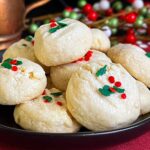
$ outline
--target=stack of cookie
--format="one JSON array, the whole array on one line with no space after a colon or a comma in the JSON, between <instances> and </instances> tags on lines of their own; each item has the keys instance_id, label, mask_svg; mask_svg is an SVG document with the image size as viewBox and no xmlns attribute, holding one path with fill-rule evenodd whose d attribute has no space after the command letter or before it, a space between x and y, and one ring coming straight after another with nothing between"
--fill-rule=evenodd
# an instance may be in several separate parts
<instances>
[{"instance_id":1,"label":"stack of cookie","mask_svg":"<svg viewBox=\"0 0 150 150\"><path fill-rule=\"evenodd\" d=\"M150 112L150 90L146 87L150 87L150 70L147 65L150 65L150 59L146 53L136 46L124 44L119 44L111 48L110 47L110 41L104 33L98 29L91 29L84 24L76 20L68 19L58 21L52 20L49 24L43 25L36 31L34 38L30 36L12 45L5 53L3 57L4 58L0 66L0 104L5 105L16 105L14 112L14 118L16 123L25 129L40 132L58 133L77 132L83 126L90 130L97 131L105 131L125 127L132 123L142 114Z\"/></svg>"}]
</instances>

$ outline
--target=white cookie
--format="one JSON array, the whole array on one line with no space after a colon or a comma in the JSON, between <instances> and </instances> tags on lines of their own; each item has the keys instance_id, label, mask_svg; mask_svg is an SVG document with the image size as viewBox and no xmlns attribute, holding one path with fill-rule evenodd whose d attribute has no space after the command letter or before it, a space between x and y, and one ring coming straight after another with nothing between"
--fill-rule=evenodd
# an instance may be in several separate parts
<instances>
[{"instance_id":1,"label":"white cookie","mask_svg":"<svg viewBox=\"0 0 150 150\"><path fill-rule=\"evenodd\" d=\"M150 91L142 82L138 81L137 80L137 85L139 90L140 100L141 110L141 114L145 114L149 112L150 112Z\"/></svg>"},{"instance_id":2,"label":"white cookie","mask_svg":"<svg viewBox=\"0 0 150 150\"><path fill-rule=\"evenodd\" d=\"M106 52L107 52L107 51L110 47L111 43L110 45L110 40L109 39L104 32L98 29L94 29L96 28L90 30L92 31L93 40L91 48L99 51Z\"/></svg>"},{"instance_id":3,"label":"white cookie","mask_svg":"<svg viewBox=\"0 0 150 150\"><path fill-rule=\"evenodd\" d=\"M35 54L39 61L43 64L47 66L55 66L68 63L73 61L85 55L88 50L90 49L92 42L92 34L90 29L84 24L76 20L68 19L64 19L64 20L57 22L53 22L49 24L43 25L36 31L35 36L35 43L34 45L35 49ZM57 27L53 27L53 25L57 25ZM56 31L54 30L58 28L60 28Z\"/></svg>"},{"instance_id":4,"label":"white cookie","mask_svg":"<svg viewBox=\"0 0 150 150\"><path fill-rule=\"evenodd\" d=\"M65 133L76 132L80 129L80 125L74 120L68 111L66 107L66 101L64 97L60 91L56 89L52 88L54 89L46 90L44 91L43 95L42 95L35 99L19 105L15 107L14 114L15 122L23 128L29 130L40 132L57 133Z\"/></svg>"},{"instance_id":5,"label":"white cookie","mask_svg":"<svg viewBox=\"0 0 150 150\"><path fill-rule=\"evenodd\" d=\"M45 73L41 66L26 59L21 58L9 59L11 58L7 59L0 64L0 104L7 105L13 105L25 102L26 101L34 98L40 95L45 88L47 83L47 79L46 78Z\"/></svg>"},{"instance_id":6,"label":"white cookie","mask_svg":"<svg viewBox=\"0 0 150 150\"><path fill-rule=\"evenodd\" d=\"M114 62L119 63L127 69L130 74L138 80L142 82L149 87L150 87L150 57L149 59L146 55L146 52L144 51L140 48L134 45L128 44L119 44L109 49L107 54Z\"/></svg>"},{"instance_id":7,"label":"white cookie","mask_svg":"<svg viewBox=\"0 0 150 150\"><path fill-rule=\"evenodd\" d=\"M66 92L67 105L69 110L77 121L87 128L91 130L98 131L110 130L124 127L130 124L135 121L138 117L140 113L139 94L135 79L119 64L114 64L110 63L106 65L103 61L99 63L87 64L81 68L77 72L73 74L68 84Z\"/></svg>"},{"instance_id":8,"label":"white cookie","mask_svg":"<svg viewBox=\"0 0 150 150\"><path fill-rule=\"evenodd\" d=\"M31 36L28 36L27 39L22 39L17 42L13 44L4 52L3 56L3 60L7 59L8 58L15 58L19 57L21 58L25 58L39 64L39 66L40 64L45 71L47 75L48 73L49 75L49 69L50 71L49 67L47 67L43 65L39 62L35 56L34 51L34 46L33 48L34 41Z\"/></svg>"},{"instance_id":9,"label":"white cookie","mask_svg":"<svg viewBox=\"0 0 150 150\"><path fill-rule=\"evenodd\" d=\"M69 80L72 74L78 70L82 65L93 62L107 61L108 63L112 61L103 53L98 51L93 50L89 50L85 56L81 58L74 62L67 64L54 67L51 67L50 75L52 80L52 82L55 86L56 87L61 90L64 91L66 90Z\"/></svg>"}]
</instances>

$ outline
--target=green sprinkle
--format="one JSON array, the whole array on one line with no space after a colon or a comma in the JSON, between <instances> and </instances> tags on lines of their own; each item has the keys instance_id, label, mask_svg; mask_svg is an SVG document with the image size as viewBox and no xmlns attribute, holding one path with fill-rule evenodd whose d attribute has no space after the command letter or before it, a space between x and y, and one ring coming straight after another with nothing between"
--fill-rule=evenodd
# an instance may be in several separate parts
<instances>
[{"instance_id":1,"label":"green sprinkle","mask_svg":"<svg viewBox=\"0 0 150 150\"><path fill-rule=\"evenodd\" d=\"M25 39L30 42L34 39L33 38L31 35L28 35Z\"/></svg>"},{"instance_id":2,"label":"green sprinkle","mask_svg":"<svg viewBox=\"0 0 150 150\"><path fill-rule=\"evenodd\" d=\"M4 67L4 68L11 69L13 67L7 62L5 62L0 65Z\"/></svg>"},{"instance_id":3,"label":"green sprinkle","mask_svg":"<svg viewBox=\"0 0 150 150\"><path fill-rule=\"evenodd\" d=\"M99 88L98 90L102 95L107 96L109 96L114 93L109 90L110 88L110 86L106 85L105 84L103 88Z\"/></svg>"},{"instance_id":4,"label":"green sprinkle","mask_svg":"<svg viewBox=\"0 0 150 150\"><path fill-rule=\"evenodd\" d=\"M67 24L59 21L56 23L60 24L58 25L62 27L61 28L68 26L67 25Z\"/></svg>"},{"instance_id":5,"label":"green sprinkle","mask_svg":"<svg viewBox=\"0 0 150 150\"><path fill-rule=\"evenodd\" d=\"M62 92L54 92L56 93L52 93L50 94L56 97L62 95Z\"/></svg>"},{"instance_id":6,"label":"green sprinkle","mask_svg":"<svg viewBox=\"0 0 150 150\"><path fill-rule=\"evenodd\" d=\"M150 57L150 52L148 52L145 54L149 59Z\"/></svg>"},{"instance_id":7,"label":"green sprinkle","mask_svg":"<svg viewBox=\"0 0 150 150\"><path fill-rule=\"evenodd\" d=\"M3 61L6 62L10 63L13 59L9 58Z\"/></svg>"},{"instance_id":8,"label":"green sprinkle","mask_svg":"<svg viewBox=\"0 0 150 150\"><path fill-rule=\"evenodd\" d=\"M48 31L51 33L53 33L60 29L60 27L58 26L54 28L52 28Z\"/></svg>"},{"instance_id":9,"label":"green sprinkle","mask_svg":"<svg viewBox=\"0 0 150 150\"><path fill-rule=\"evenodd\" d=\"M119 93L124 93L125 89L119 88L115 86L112 87Z\"/></svg>"},{"instance_id":10,"label":"green sprinkle","mask_svg":"<svg viewBox=\"0 0 150 150\"><path fill-rule=\"evenodd\" d=\"M47 102L51 102L52 101L52 97L48 96L43 96L43 99L49 101Z\"/></svg>"},{"instance_id":11,"label":"green sprinkle","mask_svg":"<svg viewBox=\"0 0 150 150\"><path fill-rule=\"evenodd\" d=\"M107 65L105 65L105 66L99 69L96 73L97 78L99 76L100 76L104 75L106 72Z\"/></svg>"},{"instance_id":12,"label":"green sprinkle","mask_svg":"<svg viewBox=\"0 0 150 150\"><path fill-rule=\"evenodd\" d=\"M17 61L16 65L19 65L23 64L22 61Z\"/></svg>"}]
</instances>

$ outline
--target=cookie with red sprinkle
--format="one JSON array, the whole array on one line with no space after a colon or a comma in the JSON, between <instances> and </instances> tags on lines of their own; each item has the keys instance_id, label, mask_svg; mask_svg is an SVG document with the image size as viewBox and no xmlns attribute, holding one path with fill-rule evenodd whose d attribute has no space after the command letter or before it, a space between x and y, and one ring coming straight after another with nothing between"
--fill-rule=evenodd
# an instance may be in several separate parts
<instances>
[{"instance_id":1,"label":"cookie with red sprinkle","mask_svg":"<svg viewBox=\"0 0 150 150\"><path fill-rule=\"evenodd\" d=\"M54 88L53 88L49 90L47 89L45 89L43 93L39 96L33 100L31 100L23 104L21 104L15 107L14 114L14 118L16 123L23 128L26 129L33 131L39 132L50 133L69 133L76 132L80 129L80 125L73 119L66 106L66 101L63 93L60 91ZM44 96L43 94L44 92Z\"/></svg>"},{"instance_id":2,"label":"cookie with red sprinkle","mask_svg":"<svg viewBox=\"0 0 150 150\"><path fill-rule=\"evenodd\" d=\"M95 131L103 131L116 129L120 128L125 127L135 121L139 117L140 113L140 106L139 93L135 79L119 64L110 63L106 63L102 61L95 63L90 63L83 66L74 73L72 75L69 81L66 92L67 105L69 110L73 116L80 124L89 129Z\"/></svg>"}]
</instances>

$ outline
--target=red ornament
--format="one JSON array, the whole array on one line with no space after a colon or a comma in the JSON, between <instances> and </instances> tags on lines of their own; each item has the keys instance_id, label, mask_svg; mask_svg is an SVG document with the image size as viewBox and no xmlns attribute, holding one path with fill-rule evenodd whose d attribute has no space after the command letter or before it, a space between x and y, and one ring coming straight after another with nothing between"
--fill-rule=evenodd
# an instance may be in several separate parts
<instances>
[{"instance_id":1,"label":"red ornament","mask_svg":"<svg viewBox=\"0 0 150 150\"><path fill-rule=\"evenodd\" d=\"M115 82L115 78L113 76L109 76L108 79L110 83L114 83Z\"/></svg>"},{"instance_id":2,"label":"red ornament","mask_svg":"<svg viewBox=\"0 0 150 150\"><path fill-rule=\"evenodd\" d=\"M17 71L18 70L17 66L13 66L12 69L13 71Z\"/></svg>"},{"instance_id":3,"label":"red ornament","mask_svg":"<svg viewBox=\"0 0 150 150\"><path fill-rule=\"evenodd\" d=\"M12 60L10 63L10 64L15 65L16 65L17 61L18 60Z\"/></svg>"},{"instance_id":4,"label":"red ornament","mask_svg":"<svg viewBox=\"0 0 150 150\"><path fill-rule=\"evenodd\" d=\"M123 99L127 99L125 98L127 97L125 93L123 93L122 95L121 93L121 98Z\"/></svg>"},{"instance_id":5,"label":"red ornament","mask_svg":"<svg viewBox=\"0 0 150 150\"><path fill-rule=\"evenodd\" d=\"M87 14L88 13L92 11L93 10L92 5L88 3L89 4L86 4L83 8L83 12Z\"/></svg>"},{"instance_id":6,"label":"red ornament","mask_svg":"<svg viewBox=\"0 0 150 150\"><path fill-rule=\"evenodd\" d=\"M128 34L125 38L125 42L128 43L135 44L137 40L135 35L133 34Z\"/></svg>"},{"instance_id":7,"label":"red ornament","mask_svg":"<svg viewBox=\"0 0 150 150\"><path fill-rule=\"evenodd\" d=\"M106 16L109 16L113 14L113 10L114 9L110 8L106 10L105 13Z\"/></svg>"},{"instance_id":8,"label":"red ornament","mask_svg":"<svg viewBox=\"0 0 150 150\"><path fill-rule=\"evenodd\" d=\"M128 13L125 17L125 21L128 23L134 23L136 21L137 15L136 13L132 12L130 13Z\"/></svg>"},{"instance_id":9,"label":"red ornament","mask_svg":"<svg viewBox=\"0 0 150 150\"><path fill-rule=\"evenodd\" d=\"M57 102L56 101L57 105L62 106L63 105L62 102L58 101Z\"/></svg>"},{"instance_id":10,"label":"red ornament","mask_svg":"<svg viewBox=\"0 0 150 150\"><path fill-rule=\"evenodd\" d=\"M93 53L92 51L88 51L85 56L84 60L87 61L89 61Z\"/></svg>"},{"instance_id":11,"label":"red ornament","mask_svg":"<svg viewBox=\"0 0 150 150\"><path fill-rule=\"evenodd\" d=\"M117 81L116 83L115 81L115 86L117 87L121 87L121 82Z\"/></svg>"},{"instance_id":12,"label":"red ornament","mask_svg":"<svg viewBox=\"0 0 150 150\"><path fill-rule=\"evenodd\" d=\"M132 3L136 0L127 0L128 3Z\"/></svg>"},{"instance_id":13,"label":"red ornament","mask_svg":"<svg viewBox=\"0 0 150 150\"><path fill-rule=\"evenodd\" d=\"M72 12L73 10L73 8L71 7L66 7L65 10L69 12Z\"/></svg>"},{"instance_id":14,"label":"red ornament","mask_svg":"<svg viewBox=\"0 0 150 150\"><path fill-rule=\"evenodd\" d=\"M98 16L97 12L93 11L89 12L87 16L89 20L94 21L96 21L98 17Z\"/></svg>"},{"instance_id":15,"label":"red ornament","mask_svg":"<svg viewBox=\"0 0 150 150\"><path fill-rule=\"evenodd\" d=\"M109 90L114 93L117 91L113 88L111 87L110 87Z\"/></svg>"}]
</instances>

